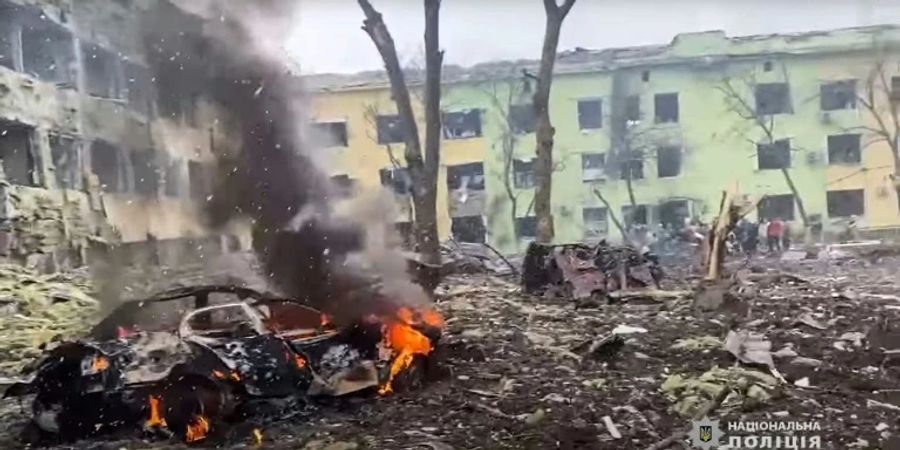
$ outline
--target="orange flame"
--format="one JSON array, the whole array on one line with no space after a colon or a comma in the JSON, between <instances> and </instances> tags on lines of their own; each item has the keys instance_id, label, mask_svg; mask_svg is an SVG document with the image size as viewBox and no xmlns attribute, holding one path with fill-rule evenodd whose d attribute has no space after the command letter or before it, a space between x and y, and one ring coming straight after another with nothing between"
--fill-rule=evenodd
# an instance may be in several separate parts
<instances>
[{"instance_id":1,"label":"orange flame","mask_svg":"<svg viewBox=\"0 0 900 450\"><path fill-rule=\"evenodd\" d=\"M92 367L95 372L100 372L108 369L110 364L108 359L101 355L95 355L92 362Z\"/></svg>"},{"instance_id":2,"label":"orange flame","mask_svg":"<svg viewBox=\"0 0 900 450\"><path fill-rule=\"evenodd\" d=\"M408 368L413 362L415 355L428 355L433 349L431 340L426 336L414 328L414 324L423 323L433 326L443 326L443 318L434 310L425 311L419 314L421 321L416 320L416 315L410 308L402 307L396 313L396 319L390 321L384 328L384 344L390 347L397 354L391 364L389 377L385 384L380 387L379 393L383 395L393 391L392 384L395 377L402 371Z\"/></svg>"},{"instance_id":3,"label":"orange flame","mask_svg":"<svg viewBox=\"0 0 900 450\"><path fill-rule=\"evenodd\" d=\"M263 434L259 428L255 428L252 430L252 434L254 439L254 443L257 447L258 446L262 445L263 439Z\"/></svg>"},{"instance_id":4,"label":"orange flame","mask_svg":"<svg viewBox=\"0 0 900 450\"><path fill-rule=\"evenodd\" d=\"M241 382L241 377L237 371L231 371L226 378L226 373L219 370L214 369L211 374L216 378L222 380L229 378L233 381L237 382Z\"/></svg>"},{"instance_id":5,"label":"orange flame","mask_svg":"<svg viewBox=\"0 0 900 450\"><path fill-rule=\"evenodd\" d=\"M166 427L167 425L165 420L160 413L161 409L161 401L157 396L150 395L148 399L149 407L149 417L145 424L146 427Z\"/></svg>"},{"instance_id":6,"label":"orange flame","mask_svg":"<svg viewBox=\"0 0 900 450\"><path fill-rule=\"evenodd\" d=\"M193 419L187 426L185 437L185 441L188 443L196 442L200 440L205 439L208 434L210 427L208 419L201 415L196 415Z\"/></svg>"},{"instance_id":7,"label":"orange flame","mask_svg":"<svg viewBox=\"0 0 900 450\"><path fill-rule=\"evenodd\" d=\"M320 319L320 327L324 328L325 327L331 324L331 317L325 314L321 314Z\"/></svg>"}]
</instances>

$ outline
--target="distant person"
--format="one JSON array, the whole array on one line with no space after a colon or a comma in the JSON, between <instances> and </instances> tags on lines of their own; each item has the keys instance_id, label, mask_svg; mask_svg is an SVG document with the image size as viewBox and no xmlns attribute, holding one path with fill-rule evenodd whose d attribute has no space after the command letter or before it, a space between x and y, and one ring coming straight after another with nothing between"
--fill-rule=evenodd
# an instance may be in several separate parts
<instances>
[{"instance_id":1,"label":"distant person","mask_svg":"<svg viewBox=\"0 0 900 450\"><path fill-rule=\"evenodd\" d=\"M766 231L768 252L772 253L780 251L781 242L784 225L783 221L778 217L769 220Z\"/></svg>"},{"instance_id":2,"label":"distant person","mask_svg":"<svg viewBox=\"0 0 900 450\"><path fill-rule=\"evenodd\" d=\"M743 221L743 232L742 249L745 254L749 257L753 256L758 246L759 230L758 224L747 220Z\"/></svg>"}]
</instances>

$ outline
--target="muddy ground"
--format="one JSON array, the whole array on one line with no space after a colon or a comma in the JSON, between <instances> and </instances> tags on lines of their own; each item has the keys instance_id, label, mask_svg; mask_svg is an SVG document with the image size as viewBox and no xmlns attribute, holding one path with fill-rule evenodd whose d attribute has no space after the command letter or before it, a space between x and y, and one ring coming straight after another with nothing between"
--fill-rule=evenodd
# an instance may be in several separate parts
<instances>
[{"instance_id":1,"label":"muddy ground","mask_svg":"<svg viewBox=\"0 0 900 450\"><path fill-rule=\"evenodd\" d=\"M785 380L767 391L763 399L735 394L725 399L710 416L720 419L819 421L824 448L899 449L900 441L900 355L889 350L900 349L900 263L899 259L789 262L763 257L750 262L734 261L728 264L732 273L739 273L744 280L733 287L724 304L700 309L691 298L662 301L641 299L613 304L538 298L521 293L513 280L484 275L455 276L441 285L438 306L447 318L448 329L435 356L440 364L423 387L385 397L367 395L270 411L227 429L227 435L207 445L225 448L313 449L645 449L689 425L691 420L673 411L679 400L660 388L672 374L695 377L715 367L731 369L740 363L715 340L723 341L729 330L753 331L771 342L775 367ZM180 443L140 437L135 433L59 446L55 448L94 449L185 448ZM14 403L4 400L0 448L24 448L14 437L25 421ZM620 349L588 353L590 343L621 325L632 327ZM696 281L687 273L675 273L664 288L681 289ZM682 340L703 337L697 348L672 348ZM257 447L250 434L255 427L263 431L263 443ZM621 437L613 437L603 420L608 415ZM764 275L788 272L799 278ZM677 441L669 448L691 448ZM749 369L770 373L764 366ZM689 272L680 264L675 271Z\"/></svg>"}]
</instances>

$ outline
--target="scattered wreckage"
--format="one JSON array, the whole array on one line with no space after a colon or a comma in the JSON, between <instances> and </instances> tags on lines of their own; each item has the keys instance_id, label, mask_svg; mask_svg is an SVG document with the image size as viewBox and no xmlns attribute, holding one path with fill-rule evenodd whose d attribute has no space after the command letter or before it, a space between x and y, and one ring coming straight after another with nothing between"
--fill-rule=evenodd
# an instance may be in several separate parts
<instances>
[{"instance_id":1,"label":"scattered wreckage","mask_svg":"<svg viewBox=\"0 0 900 450\"><path fill-rule=\"evenodd\" d=\"M595 246L580 243L553 245L530 243L526 253L522 270L522 284L527 293L564 296L578 300L598 295L603 296L613 291L637 287L646 287L651 284L658 288L663 275L658 258L650 252L640 252L629 246L612 246L605 241L601 241ZM650 277L649 281L636 277L636 271L644 271Z\"/></svg>"},{"instance_id":2,"label":"scattered wreckage","mask_svg":"<svg viewBox=\"0 0 900 450\"><path fill-rule=\"evenodd\" d=\"M8 387L5 397L33 396L31 430L65 439L85 437L128 426L143 426L145 430L172 433L188 443L205 439L218 425L241 414L241 407L257 399L325 395L338 396L369 389L390 393L394 378L429 355L440 336L442 319L436 312L399 307L392 317L365 317L348 326L338 327L322 312L293 301L234 286L198 286L167 291L149 299L124 303L91 330L86 338L72 342L55 342L46 347L44 355L27 369L31 376Z\"/></svg>"}]
</instances>

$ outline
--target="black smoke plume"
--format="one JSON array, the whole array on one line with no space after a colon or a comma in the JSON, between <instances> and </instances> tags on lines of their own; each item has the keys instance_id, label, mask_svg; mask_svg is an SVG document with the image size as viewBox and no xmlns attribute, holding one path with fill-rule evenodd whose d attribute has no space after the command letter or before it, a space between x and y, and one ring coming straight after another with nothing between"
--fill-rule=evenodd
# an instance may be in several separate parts
<instances>
[{"instance_id":1,"label":"black smoke plume","mask_svg":"<svg viewBox=\"0 0 900 450\"><path fill-rule=\"evenodd\" d=\"M211 227L218 227L236 219L249 220L252 225L253 249L271 280L286 295L316 305L341 319L348 320L389 307L368 289L373 279L349 268L344 263L348 254L365 250L365 231L359 224L334 220L329 208L330 180L305 153L302 143L302 114L297 109L303 94L299 80L289 69L283 58L258 45L259 35L245 19L281 21L291 16L292 1L270 0L239 2L223 0L204 2L198 15L187 15L173 5L165 3L145 13L145 41L162 102L203 95L224 112L223 123L231 124L241 137L240 151L235 154L221 154L212 194L207 200L206 210Z\"/></svg>"}]
</instances>

